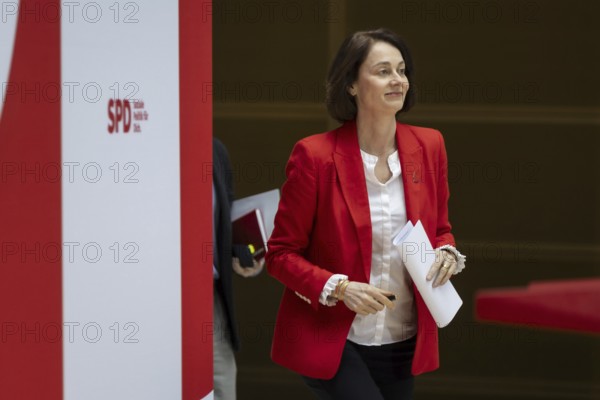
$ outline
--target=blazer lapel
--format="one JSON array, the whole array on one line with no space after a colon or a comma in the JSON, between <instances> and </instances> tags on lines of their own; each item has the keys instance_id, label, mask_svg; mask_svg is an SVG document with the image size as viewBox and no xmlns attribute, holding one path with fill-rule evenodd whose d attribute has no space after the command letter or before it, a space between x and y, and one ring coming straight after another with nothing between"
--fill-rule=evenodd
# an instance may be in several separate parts
<instances>
[{"instance_id":1,"label":"blazer lapel","mask_svg":"<svg viewBox=\"0 0 600 400\"><path fill-rule=\"evenodd\" d=\"M404 187L404 191L407 214L407 219L414 223L419 219L420 213L420 205L419 194L422 184L422 161L423 159L422 148L414 134L407 125L398 123L397 128L396 135L402 171L401 172Z\"/></svg>"},{"instance_id":2,"label":"blazer lapel","mask_svg":"<svg viewBox=\"0 0 600 400\"><path fill-rule=\"evenodd\" d=\"M361 252L366 281L368 282L370 275L372 243L372 236L369 203L363 164L360 152L356 130L356 125L352 122L346 122L337 132L336 150L333 156L335 165L343 196L350 212L354 223L358 240L358 244Z\"/></svg>"},{"instance_id":3,"label":"blazer lapel","mask_svg":"<svg viewBox=\"0 0 600 400\"><path fill-rule=\"evenodd\" d=\"M361 253L366 281L370 276L370 272L372 252L372 235L369 203L363 164L359 146L355 122L348 122L338 129L336 137L336 150L333 156L341 189L354 223ZM407 214L407 219L415 223L420 218L420 202L419 198L422 176L422 147L408 126L398 123L397 127L396 136L402 170L402 176Z\"/></svg>"}]
</instances>

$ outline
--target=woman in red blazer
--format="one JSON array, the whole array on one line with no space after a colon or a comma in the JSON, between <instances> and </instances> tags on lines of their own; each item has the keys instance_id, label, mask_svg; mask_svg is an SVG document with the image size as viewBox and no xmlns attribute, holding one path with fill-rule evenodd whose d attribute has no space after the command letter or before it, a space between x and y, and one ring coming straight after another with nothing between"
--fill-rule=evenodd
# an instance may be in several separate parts
<instances>
[{"instance_id":1,"label":"woman in red blazer","mask_svg":"<svg viewBox=\"0 0 600 400\"><path fill-rule=\"evenodd\" d=\"M412 107L415 95L408 87L413 72L410 54L404 42L393 32L380 29L375 31L357 32L343 43L329 71L327 85L327 104L329 113L343 124L337 129L303 139L295 145L286 168L287 179L284 185L266 260L268 271L286 286L278 314L272 349L274 361L301 374L314 393L321 399L385 399L412 398L413 376L439 367L437 326L405 270L399 248L391 245L391 238L409 220L415 223L420 219L439 256L427 277L439 286L464 267L464 257L455 249L448 216L447 158L442 135L434 129L411 126L397 122L398 115Z\"/></svg>"}]
</instances>

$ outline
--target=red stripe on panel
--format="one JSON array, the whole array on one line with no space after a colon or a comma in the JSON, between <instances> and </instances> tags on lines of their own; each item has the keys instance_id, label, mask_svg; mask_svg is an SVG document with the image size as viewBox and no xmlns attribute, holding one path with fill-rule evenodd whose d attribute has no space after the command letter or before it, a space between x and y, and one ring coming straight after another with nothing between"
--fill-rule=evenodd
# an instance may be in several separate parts
<instances>
[{"instance_id":1,"label":"red stripe on panel","mask_svg":"<svg viewBox=\"0 0 600 400\"><path fill-rule=\"evenodd\" d=\"M182 372L183 400L201 399L211 392L213 387L212 358L212 209L212 99L210 87L212 80L212 36L211 1L179 0L180 94L181 217L182 275Z\"/></svg>"},{"instance_id":2,"label":"red stripe on panel","mask_svg":"<svg viewBox=\"0 0 600 400\"><path fill-rule=\"evenodd\" d=\"M28 0L19 4L18 22L11 69L0 126L0 324L0 397L4 399L33 399L62 400L62 339L61 232L61 189L60 166L61 161L60 124L60 23L57 15L42 10L60 10L60 1Z\"/></svg>"}]
</instances>

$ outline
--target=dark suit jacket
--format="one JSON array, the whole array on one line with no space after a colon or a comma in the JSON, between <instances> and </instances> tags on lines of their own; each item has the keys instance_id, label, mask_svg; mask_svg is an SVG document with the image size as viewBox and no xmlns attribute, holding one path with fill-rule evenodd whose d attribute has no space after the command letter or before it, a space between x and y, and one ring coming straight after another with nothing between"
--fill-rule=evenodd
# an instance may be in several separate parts
<instances>
[{"instance_id":1,"label":"dark suit jacket","mask_svg":"<svg viewBox=\"0 0 600 400\"><path fill-rule=\"evenodd\" d=\"M233 298L232 277L233 272L232 265L232 229L230 212L233 199L233 191L232 172L228 154L224 145L217 139L213 139L213 180L215 188L216 204L216 215L214 223L216 243L215 265L220 277L215 283L214 288L222 298L228 324L228 331L233 349L238 351L240 343L235 319Z\"/></svg>"},{"instance_id":2,"label":"dark suit jacket","mask_svg":"<svg viewBox=\"0 0 600 400\"><path fill-rule=\"evenodd\" d=\"M283 187L273 233L269 240L266 261L268 271L286 286L278 314L272 349L272 357L274 361L303 375L329 380L338 370L344 345L355 314L342 303L330 308L317 302L326 281L335 273L347 274L352 281L370 282L372 235L368 194L355 123L348 122L338 129L303 139L296 144L286 167L287 180ZM408 219L414 223L420 219L430 240L435 247L454 243L448 218L447 202L449 197L446 153L442 135L436 130L397 123L396 133ZM437 326L417 290L413 288L417 307L418 325L417 341L412 367L413 375L435 369L439 366Z\"/></svg>"}]
</instances>

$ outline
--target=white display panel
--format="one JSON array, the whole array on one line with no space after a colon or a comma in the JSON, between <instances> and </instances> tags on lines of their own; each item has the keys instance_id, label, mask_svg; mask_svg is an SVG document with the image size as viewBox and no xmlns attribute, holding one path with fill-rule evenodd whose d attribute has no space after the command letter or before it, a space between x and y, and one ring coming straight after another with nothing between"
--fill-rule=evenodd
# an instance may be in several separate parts
<instances>
[{"instance_id":1,"label":"white display panel","mask_svg":"<svg viewBox=\"0 0 600 400\"><path fill-rule=\"evenodd\" d=\"M182 397L180 211L178 1L118 2L111 0L83 3L63 10L61 23L62 103L62 186L64 395L65 400L178 399ZM119 103L126 110L125 100L129 100L130 114L118 122L118 134L114 128ZM136 109L134 100L143 101L143 109ZM135 112L141 112L141 121L135 121ZM129 121L129 133L123 132Z\"/></svg>"}]
</instances>

